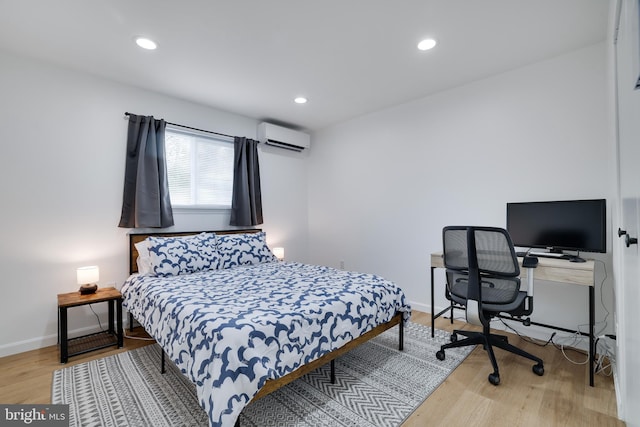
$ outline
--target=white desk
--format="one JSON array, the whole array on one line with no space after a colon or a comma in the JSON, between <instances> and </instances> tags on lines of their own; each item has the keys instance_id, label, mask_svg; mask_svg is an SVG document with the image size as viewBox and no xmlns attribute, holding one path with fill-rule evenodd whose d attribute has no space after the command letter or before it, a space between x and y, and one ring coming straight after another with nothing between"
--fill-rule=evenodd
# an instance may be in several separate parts
<instances>
[{"instance_id":1,"label":"white desk","mask_svg":"<svg viewBox=\"0 0 640 427\"><path fill-rule=\"evenodd\" d=\"M541 280L582 286L588 289L589 295L589 306L588 310L589 316L589 355L589 378L590 386L594 386L594 362L595 358L594 337L595 313L595 285L594 281L595 277L595 264L593 260L588 260L583 263L576 263L561 259L547 258L539 257L539 262L534 275L536 280ZM453 305L445 309L438 313L434 313L434 272L435 268L444 268L444 264L442 252L431 253L431 296L432 338L434 334L434 324L435 320L447 311L451 309L451 319L453 319ZM570 332L576 332L550 325L533 322L530 323L532 324ZM521 279L526 278L526 269L521 269ZM522 266L522 258L519 258L520 266Z\"/></svg>"}]
</instances>

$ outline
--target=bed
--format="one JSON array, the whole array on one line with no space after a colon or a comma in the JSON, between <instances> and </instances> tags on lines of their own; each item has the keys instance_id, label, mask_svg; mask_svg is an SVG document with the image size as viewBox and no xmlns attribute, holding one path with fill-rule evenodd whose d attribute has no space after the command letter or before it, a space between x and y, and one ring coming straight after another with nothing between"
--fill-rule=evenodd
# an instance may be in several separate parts
<instances>
[{"instance_id":1,"label":"bed","mask_svg":"<svg viewBox=\"0 0 640 427\"><path fill-rule=\"evenodd\" d=\"M200 404L207 414L210 426L233 426L246 405L326 363L354 347L394 326L399 325L399 345L402 349L403 322L409 320L410 308L401 289L379 276L338 270L328 267L278 261L267 247L265 234L259 229L192 233L130 234L130 276L122 287L123 305L158 343L174 364L195 384Z\"/></svg>"}]
</instances>

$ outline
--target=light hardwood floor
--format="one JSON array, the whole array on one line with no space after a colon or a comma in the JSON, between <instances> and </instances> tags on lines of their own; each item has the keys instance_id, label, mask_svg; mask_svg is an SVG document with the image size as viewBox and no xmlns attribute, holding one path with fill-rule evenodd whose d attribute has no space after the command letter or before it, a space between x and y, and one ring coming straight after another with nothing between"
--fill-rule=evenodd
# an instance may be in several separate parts
<instances>
[{"instance_id":1,"label":"light hardwood floor","mask_svg":"<svg viewBox=\"0 0 640 427\"><path fill-rule=\"evenodd\" d=\"M536 426L625 426L623 422L617 419L615 394L612 376L596 375L594 388L588 385L587 365L575 365L566 360L560 351L552 346L540 347L524 341L512 334L508 334L510 342L541 357L545 364L545 374L540 378L531 372L531 362L498 349L496 353L501 375L501 384L495 387L486 380L492 368L483 348L476 348L465 360L404 423L402 427L449 426ZM68 364L61 366L57 347L53 346L16 355L0 358L0 403L50 403L51 395L52 372L58 369L146 345L147 341L125 339L125 347L121 349L106 349L71 358ZM413 311L412 321L430 326L430 314ZM436 322L436 327L449 331L453 329L448 319L439 318ZM460 329L472 328L463 323L456 321L453 326ZM582 356L574 353L576 359Z\"/></svg>"}]
</instances>

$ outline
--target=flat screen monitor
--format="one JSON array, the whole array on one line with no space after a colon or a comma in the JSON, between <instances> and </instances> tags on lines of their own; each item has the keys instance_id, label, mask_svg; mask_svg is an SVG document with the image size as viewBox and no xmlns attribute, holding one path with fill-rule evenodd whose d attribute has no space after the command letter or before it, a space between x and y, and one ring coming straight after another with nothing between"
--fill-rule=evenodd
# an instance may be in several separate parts
<instances>
[{"instance_id":1,"label":"flat screen monitor","mask_svg":"<svg viewBox=\"0 0 640 427\"><path fill-rule=\"evenodd\" d=\"M507 230L512 239L514 246L526 248L547 248L550 252L560 253L564 250L606 253L606 200L602 199L583 200L507 203Z\"/></svg>"}]
</instances>

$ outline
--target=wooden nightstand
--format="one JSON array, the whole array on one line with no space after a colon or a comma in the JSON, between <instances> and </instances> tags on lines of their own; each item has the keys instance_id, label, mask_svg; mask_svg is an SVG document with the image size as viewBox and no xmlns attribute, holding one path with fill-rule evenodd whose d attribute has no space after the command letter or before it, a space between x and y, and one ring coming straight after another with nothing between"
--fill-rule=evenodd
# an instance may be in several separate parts
<instances>
[{"instance_id":1,"label":"wooden nightstand","mask_svg":"<svg viewBox=\"0 0 640 427\"><path fill-rule=\"evenodd\" d=\"M111 286L107 288L99 288L95 293L87 295L82 295L78 292L74 292L62 294L58 294L59 326L60 358L61 363L66 363L69 357L81 354L98 349L116 345L120 348L123 344L122 307L122 296L120 292ZM107 302L109 307L109 319L108 330L86 335L79 337L68 339L67 309L71 307L76 307L101 302Z\"/></svg>"}]
</instances>

